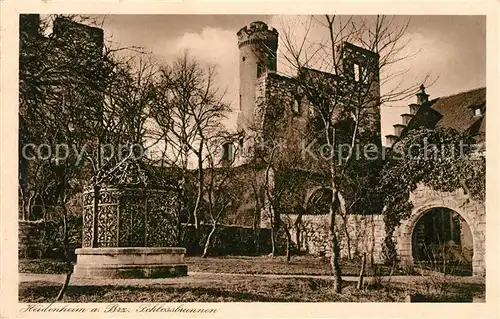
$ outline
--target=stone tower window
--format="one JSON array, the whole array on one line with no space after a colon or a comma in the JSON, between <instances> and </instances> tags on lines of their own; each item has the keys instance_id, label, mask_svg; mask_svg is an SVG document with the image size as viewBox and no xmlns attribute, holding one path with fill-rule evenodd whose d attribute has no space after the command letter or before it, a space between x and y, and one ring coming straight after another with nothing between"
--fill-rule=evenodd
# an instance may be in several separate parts
<instances>
[{"instance_id":1,"label":"stone tower window","mask_svg":"<svg viewBox=\"0 0 500 319\"><path fill-rule=\"evenodd\" d=\"M362 81L361 80L361 69L359 64L355 63L354 64L354 78L356 82Z\"/></svg>"},{"instance_id":2,"label":"stone tower window","mask_svg":"<svg viewBox=\"0 0 500 319\"><path fill-rule=\"evenodd\" d=\"M296 115L296 116L301 114L301 98L298 96L297 95L294 99L294 102L292 110L293 114Z\"/></svg>"},{"instance_id":3,"label":"stone tower window","mask_svg":"<svg viewBox=\"0 0 500 319\"><path fill-rule=\"evenodd\" d=\"M242 57L242 58L243 63L246 59L246 57Z\"/></svg>"},{"instance_id":4,"label":"stone tower window","mask_svg":"<svg viewBox=\"0 0 500 319\"><path fill-rule=\"evenodd\" d=\"M232 161L233 157L233 146L230 142L226 142L228 143L223 144L223 149L222 160L227 161Z\"/></svg>"}]
</instances>

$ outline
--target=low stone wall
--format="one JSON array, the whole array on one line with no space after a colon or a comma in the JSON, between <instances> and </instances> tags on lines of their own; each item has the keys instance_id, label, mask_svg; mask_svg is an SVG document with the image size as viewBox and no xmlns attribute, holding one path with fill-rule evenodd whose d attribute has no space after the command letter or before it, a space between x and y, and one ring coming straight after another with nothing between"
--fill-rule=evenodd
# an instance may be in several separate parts
<instances>
[{"instance_id":1,"label":"low stone wall","mask_svg":"<svg viewBox=\"0 0 500 319\"><path fill-rule=\"evenodd\" d=\"M248 227L232 225L219 225L212 238L209 254L213 256L234 255L258 255L269 254L271 251L271 230L263 228L255 229ZM193 256L202 254L206 239L211 230L212 226L208 224L202 224L197 231L193 225L184 226L181 236L180 246L187 248L187 255ZM284 239L278 240L279 248L284 246Z\"/></svg>"},{"instance_id":2,"label":"low stone wall","mask_svg":"<svg viewBox=\"0 0 500 319\"><path fill-rule=\"evenodd\" d=\"M56 220L37 220L35 221L19 221L18 226L18 254L19 258L47 258L64 259L64 252L62 246L62 223ZM82 230L81 232L82 219L81 216L68 216L68 229L70 258L76 261L75 249L81 247Z\"/></svg>"},{"instance_id":3,"label":"low stone wall","mask_svg":"<svg viewBox=\"0 0 500 319\"><path fill-rule=\"evenodd\" d=\"M18 237L19 241L18 246L18 252L19 258L41 258L45 253L44 236L45 238L45 229L44 225L42 221L19 221L18 227Z\"/></svg>"},{"instance_id":4,"label":"low stone wall","mask_svg":"<svg viewBox=\"0 0 500 319\"><path fill-rule=\"evenodd\" d=\"M460 189L453 192L438 192L422 185L417 188L410 196L414 208L409 218L401 221L401 225L394 231L394 237L397 247L398 256L403 264L413 264L412 247L412 234L416 224L421 217L431 209L440 207L449 209L460 215L464 220L468 227L461 227L467 230L461 235L473 238L462 239L464 243L473 243L472 247L466 244L465 249L473 252L472 263L474 275L484 276L486 272L485 251L486 212L484 203L473 200L470 196ZM352 256L360 255L365 252L372 258L373 262L383 262L382 249L385 233L383 215L348 215L345 221L339 215L336 223L339 235L341 251L341 257L347 257L349 249ZM283 216L292 234L292 240L296 243L300 250L316 255L330 256L329 221L329 215L302 215L299 230L296 225L297 213Z\"/></svg>"},{"instance_id":5,"label":"low stone wall","mask_svg":"<svg viewBox=\"0 0 500 319\"><path fill-rule=\"evenodd\" d=\"M348 215L345 221L341 216L337 216L336 226L338 230L341 252L341 257L347 257L350 251L351 257L360 256L365 252L375 262L382 262L382 245L385 235L384 224L382 215ZM301 220L299 234L297 232L296 222L298 215L294 214L285 215L285 219L291 229L292 239L301 250L314 255L323 256L330 256L329 223L329 215L302 215Z\"/></svg>"},{"instance_id":6,"label":"low stone wall","mask_svg":"<svg viewBox=\"0 0 500 319\"><path fill-rule=\"evenodd\" d=\"M219 256L228 255L258 255L269 254L271 251L271 233L270 229L258 229L254 230L250 227L231 225L219 225L212 239L210 254ZM60 259L64 257L63 251L58 242L58 231L55 223L51 223L41 220L37 221L19 221L19 258L39 258L46 257ZM181 233L183 234L177 244L182 247L186 247L188 255L200 255L203 251L205 241L211 229L211 225L205 224L197 232L193 225L184 225ZM73 255L75 249L81 247L81 216L70 223L71 232L70 245L71 258L76 261L76 255ZM281 233L278 242L278 250L283 252L286 240Z\"/></svg>"}]
</instances>

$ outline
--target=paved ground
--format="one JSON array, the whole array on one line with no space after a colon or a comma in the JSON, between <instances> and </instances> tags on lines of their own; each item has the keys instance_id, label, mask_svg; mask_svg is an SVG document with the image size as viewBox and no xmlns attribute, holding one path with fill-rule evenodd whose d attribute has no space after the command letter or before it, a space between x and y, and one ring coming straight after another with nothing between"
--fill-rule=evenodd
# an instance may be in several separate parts
<instances>
[{"instance_id":1,"label":"paved ground","mask_svg":"<svg viewBox=\"0 0 500 319\"><path fill-rule=\"evenodd\" d=\"M71 278L71 285L79 286L80 285L90 285L94 286L109 285L140 286L156 284L169 285L184 283L201 283L223 281L230 279L234 279L263 278L307 278L332 279L331 276L295 275L282 275L264 274L260 275L244 274L218 273L194 272L189 272L189 275L184 277L148 279L89 279ZM65 275L19 273L20 282L43 281L58 283L63 283L65 279ZM422 279L422 276L394 276L390 277L386 276L384 280L390 280L394 282L414 282ZM483 280L482 278L470 277L454 277L453 280L468 282L477 282ZM342 276L343 281L357 281L358 278L353 276ZM365 282L371 281L372 277L366 277Z\"/></svg>"}]
</instances>

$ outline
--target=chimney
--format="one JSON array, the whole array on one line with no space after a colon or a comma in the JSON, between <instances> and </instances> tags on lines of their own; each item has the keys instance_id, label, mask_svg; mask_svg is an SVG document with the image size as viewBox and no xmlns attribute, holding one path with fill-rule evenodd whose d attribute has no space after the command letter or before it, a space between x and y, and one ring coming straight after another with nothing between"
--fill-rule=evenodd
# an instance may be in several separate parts
<instances>
[{"instance_id":1,"label":"chimney","mask_svg":"<svg viewBox=\"0 0 500 319\"><path fill-rule=\"evenodd\" d=\"M406 125L410 122L413 117L413 115L411 114L405 113L401 115L402 121L403 124Z\"/></svg>"},{"instance_id":2,"label":"chimney","mask_svg":"<svg viewBox=\"0 0 500 319\"><path fill-rule=\"evenodd\" d=\"M386 137L386 143L390 148L395 143L398 138L398 136L394 135L388 135L384 136Z\"/></svg>"},{"instance_id":3,"label":"chimney","mask_svg":"<svg viewBox=\"0 0 500 319\"><path fill-rule=\"evenodd\" d=\"M429 99L429 95L425 92L425 88L423 84L420 86L420 90L421 91L416 94L417 98L417 102L416 104L414 103L409 105L410 109L410 114L415 115L422 106L428 105Z\"/></svg>"},{"instance_id":4,"label":"chimney","mask_svg":"<svg viewBox=\"0 0 500 319\"><path fill-rule=\"evenodd\" d=\"M428 99L429 95L427 94L426 94L424 85L422 84L420 87L420 92L416 94L417 96L417 104L422 105L427 104L429 100Z\"/></svg>"},{"instance_id":5,"label":"chimney","mask_svg":"<svg viewBox=\"0 0 500 319\"><path fill-rule=\"evenodd\" d=\"M393 125L395 132L396 133L393 135L399 136L397 137L401 136L401 134L406 126L403 124L395 124Z\"/></svg>"}]
</instances>

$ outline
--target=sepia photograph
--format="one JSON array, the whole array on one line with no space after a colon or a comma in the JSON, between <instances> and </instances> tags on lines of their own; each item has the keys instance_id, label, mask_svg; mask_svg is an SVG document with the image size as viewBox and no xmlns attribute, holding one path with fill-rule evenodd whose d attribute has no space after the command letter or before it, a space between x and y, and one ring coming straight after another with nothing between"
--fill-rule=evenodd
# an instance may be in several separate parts
<instances>
[{"instance_id":1,"label":"sepia photograph","mask_svg":"<svg viewBox=\"0 0 500 319\"><path fill-rule=\"evenodd\" d=\"M204 302L479 303L486 303L486 172L487 20L485 15L331 15L153 14L54 14L27 12L18 15L18 183L18 301L26 312L78 312L82 303L108 303L108 312L121 312L119 303L142 303L135 312L189 312L189 303ZM211 305L196 311L210 313Z\"/></svg>"}]
</instances>

